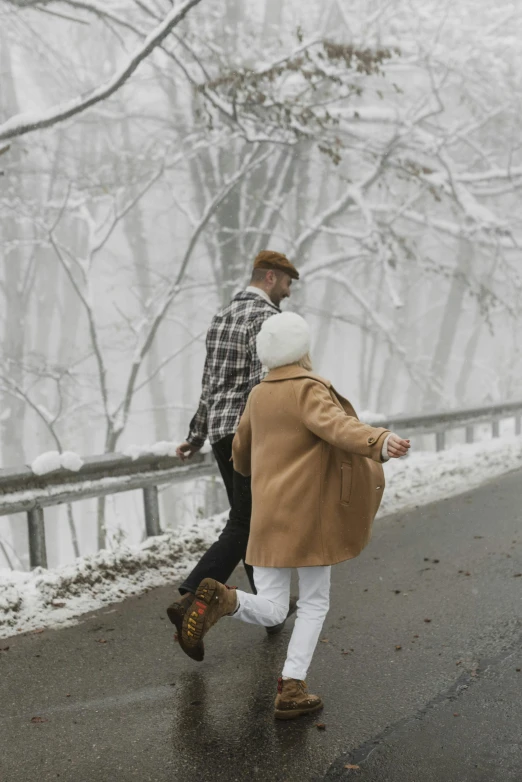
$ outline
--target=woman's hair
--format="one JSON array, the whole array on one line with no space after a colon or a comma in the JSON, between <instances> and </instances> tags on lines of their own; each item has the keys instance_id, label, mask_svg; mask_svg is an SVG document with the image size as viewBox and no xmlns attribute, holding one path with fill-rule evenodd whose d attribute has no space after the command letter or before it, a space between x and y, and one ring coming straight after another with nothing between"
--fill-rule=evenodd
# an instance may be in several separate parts
<instances>
[{"instance_id":1,"label":"woman's hair","mask_svg":"<svg viewBox=\"0 0 522 782\"><path fill-rule=\"evenodd\" d=\"M298 361L296 363L298 366L308 371L313 371L313 368L310 355L311 354L307 353Z\"/></svg>"}]
</instances>

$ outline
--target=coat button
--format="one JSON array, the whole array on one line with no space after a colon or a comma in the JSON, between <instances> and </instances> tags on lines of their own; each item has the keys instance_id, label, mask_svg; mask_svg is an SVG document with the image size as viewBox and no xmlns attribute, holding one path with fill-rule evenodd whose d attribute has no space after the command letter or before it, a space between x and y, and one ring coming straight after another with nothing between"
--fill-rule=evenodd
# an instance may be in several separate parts
<instances>
[{"instance_id":1,"label":"coat button","mask_svg":"<svg viewBox=\"0 0 522 782\"><path fill-rule=\"evenodd\" d=\"M368 444L371 445L375 443L376 441L377 440L373 437L369 437L368 440Z\"/></svg>"}]
</instances>

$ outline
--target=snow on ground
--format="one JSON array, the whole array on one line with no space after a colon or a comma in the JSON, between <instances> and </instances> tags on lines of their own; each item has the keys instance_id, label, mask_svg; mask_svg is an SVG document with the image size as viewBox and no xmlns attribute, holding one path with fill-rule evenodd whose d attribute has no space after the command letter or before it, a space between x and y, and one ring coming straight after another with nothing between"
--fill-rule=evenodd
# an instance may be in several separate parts
<instances>
[{"instance_id":1,"label":"snow on ground","mask_svg":"<svg viewBox=\"0 0 522 782\"><path fill-rule=\"evenodd\" d=\"M30 573L0 569L0 638L19 632L68 624L84 613L144 592L153 587L178 582L217 536L225 523L226 513L216 517L186 524L167 534L149 539L137 546L123 546L78 559L74 563L51 570L36 569ZM389 461L385 467L387 485L379 515L380 519L392 513L418 506L466 491L506 472L522 467L522 437L511 436L467 445L458 445L440 453L426 452L415 453L405 459Z\"/></svg>"},{"instance_id":2,"label":"snow on ground","mask_svg":"<svg viewBox=\"0 0 522 782\"><path fill-rule=\"evenodd\" d=\"M405 459L392 460L385 465L386 486L379 514L381 516L433 502L470 490L497 476L522 467L522 437L510 436L475 443L470 445L458 445L441 452L427 452L413 453Z\"/></svg>"},{"instance_id":3,"label":"snow on ground","mask_svg":"<svg viewBox=\"0 0 522 782\"><path fill-rule=\"evenodd\" d=\"M113 550L102 550L96 554L80 558L71 564L63 565L51 570L37 568L31 572L13 571L0 568L0 638L9 636L17 632L68 624L81 614L121 600L130 595L140 594L155 586L174 583L197 562L200 556L215 539L225 524L226 514L181 526L169 533L151 538L136 546L123 545Z\"/></svg>"}]
</instances>

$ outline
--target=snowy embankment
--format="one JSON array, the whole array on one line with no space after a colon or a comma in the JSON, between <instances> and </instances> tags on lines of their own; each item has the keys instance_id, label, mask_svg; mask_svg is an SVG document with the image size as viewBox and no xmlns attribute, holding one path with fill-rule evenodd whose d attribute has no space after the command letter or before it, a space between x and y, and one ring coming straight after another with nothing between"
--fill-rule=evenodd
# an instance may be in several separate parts
<instances>
[{"instance_id":1,"label":"snowy embankment","mask_svg":"<svg viewBox=\"0 0 522 782\"><path fill-rule=\"evenodd\" d=\"M139 546L122 546L113 551L106 550L52 570L37 569L30 573L0 570L0 638L19 632L67 624L83 613L143 592L153 587L177 582L191 567L222 529L227 514L216 517L184 525L165 535L149 539ZM503 473L522 467L522 437L505 437L472 445L456 446L440 453L424 452L413 454L406 459L389 462L385 467L387 486L379 515L380 519L391 513L421 505L463 492Z\"/></svg>"}]
</instances>

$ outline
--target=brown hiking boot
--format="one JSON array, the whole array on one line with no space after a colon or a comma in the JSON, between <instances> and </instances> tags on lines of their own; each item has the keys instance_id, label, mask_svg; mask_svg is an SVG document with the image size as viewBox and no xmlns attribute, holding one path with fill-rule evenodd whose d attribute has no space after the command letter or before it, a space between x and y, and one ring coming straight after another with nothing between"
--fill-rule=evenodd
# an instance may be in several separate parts
<instances>
[{"instance_id":1,"label":"brown hiking boot","mask_svg":"<svg viewBox=\"0 0 522 782\"><path fill-rule=\"evenodd\" d=\"M236 589L228 587L211 578L207 578L202 580L196 591L196 596L189 609L184 616L182 628L182 641L189 649L198 645L209 630L220 618L235 611L237 607L237 600Z\"/></svg>"},{"instance_id":2,"label":"brown hiking boot","mask_svg":"<svg viewBox=\"0 0 522 782\"><path fill-rule=\"evenodd\" d=\"M270 626L266 626L265 628L268 635L275 635L280 633L284 629L287 619L296 612L297 606L297 602L298 598L292 595L289 600L289 609L286 618L280 623L276 625Z\"/></svg>"},{"instance_id":3,"label":"brown hiking boot","mask_svg":"<svg viewBox=\"0 0 522 782\"><path fill-rule=\"evenodd\" d=\"M286 679L278 678L278 693L275 700L275 719L291 719L317 711L323 707L323 703L320 697L308 693L305 681L294 679Z\"/></svg>"},{"instance_id":4,"label":"brown hiking boot","mask_svg":"<svg viewBox=\"0 0 522 782\"><path fill-rule=\"evenodd\" d=\"M204 645L202 641L194 646L189 647L183 642L182 635L182 629L183 619L186 612L190 607L195 598L193 593L187 592L176 601L171 604L167 609L167 615L172 624L175 625L177 632L175 638L183 652L196 661L203 661L204 657Z\"/></svg>"}]
</instances>

